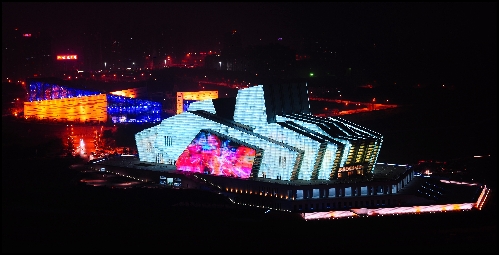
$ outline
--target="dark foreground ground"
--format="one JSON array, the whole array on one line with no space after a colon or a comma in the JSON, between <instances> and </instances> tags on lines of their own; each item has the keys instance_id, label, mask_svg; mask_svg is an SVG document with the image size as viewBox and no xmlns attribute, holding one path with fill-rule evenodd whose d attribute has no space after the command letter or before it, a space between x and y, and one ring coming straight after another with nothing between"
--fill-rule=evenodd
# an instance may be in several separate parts
<instances>
[{"instance_id":1,"label":"dark foreground ground","mask_svg":"<svg viewBox=\"0 0 499 255\"><path fill-rule=\"evenodd\" d=\"M382 217L312 221L302 221L298 215L273 213L245 208L235 208L221 196L199 190L149 189L114 189L77 185L78 172L64 168L64 162L39 159L20 162L16 172L2 176L2 252L368 252L497 252L497 229L495 192L482 211ZM193 207L173 206L184 201L196 203Z\"/></svg>"},{"instance_id":2,"label":"dark foreground ground","mask_svg":"<svg viewBox=\"0 0 499 255\"><path fill-rule=\"evenodd\" d=\"M304 221L297 215L286 213L266 213L262 209L236 208L222 196L200 190L150 189L145 188L113 189L102 187L94 187L78 184L80 173L67 167L78 160L72 159L10 158L7 164L3 159L2 190L2 252L398 252L497 252L496 190L492 190L492 196L483 211L444 213L420 215L393 216L313 221ZM187 207L176 205L188 201L195 205Z\"/></svg>"}]
</instances>

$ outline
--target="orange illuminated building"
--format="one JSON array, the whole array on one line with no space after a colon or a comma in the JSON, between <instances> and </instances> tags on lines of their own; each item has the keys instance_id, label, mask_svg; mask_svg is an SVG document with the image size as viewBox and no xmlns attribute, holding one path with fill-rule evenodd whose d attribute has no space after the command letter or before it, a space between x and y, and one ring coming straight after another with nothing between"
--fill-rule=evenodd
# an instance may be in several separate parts
<instances>
[{"instance_id":1,"label":"orange illuminated building","mask_svg":"<svg viewBox=\"0 0 499 255\"><path fill-rule=\"evenodd\" d=\"M213 99L217 99L218 97L218 91L199 91L197 92L177 92L177 109L176 113L179 114L187 110L188 107L190 103L197 101Z\"/></svg>"},{"instance_id":2,"label":"orange illuminated building","mask_svg":"<svg viewBox=\"0 0 499 255\"><path fill-rule=\"evenodd\" d=\"M144 88L132 88L130 89L122 90L110 92L109 93L114 95L126 97L131 98L137 98L140 94L144 93Z\"/></svg>"},{"instance_id":3,"label":"orange illuminated building","mask_svg":"<svg viewBox=\"0 0 499 255\"><path fill-rule=\"evenodd\" d=\"M29 102L25 102L24 107L24 113L26 117L35 116L40 119L44 119L65 121L88 122L86 121L95 122L107 122L107 116L108 118L107 109L108 103L106 94L102 94L98 95L78 97L51 100L45 100Z\"/></svg>"}]
</instances>

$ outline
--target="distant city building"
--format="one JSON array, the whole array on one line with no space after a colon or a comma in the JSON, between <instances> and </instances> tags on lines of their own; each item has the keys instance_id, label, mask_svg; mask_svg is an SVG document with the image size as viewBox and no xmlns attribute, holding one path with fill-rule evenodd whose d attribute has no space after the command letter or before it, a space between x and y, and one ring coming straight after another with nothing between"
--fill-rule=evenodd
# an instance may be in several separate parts
<instances>
[{"instance_id":1,"label":"distant city building","mask_svg":"<svg viewBox=\"0 0 499 255\"><path fill-rule=\"evenodd\" d=\"M157 122L161 121L161 114L162 108L160 103L156 102L129 97L115 95L113 94L127 95L132 95L133 90L129 90L107 93L103 93L96 91L91 91L62 86L52 82L37 80L30 80L28 86L28 97L24 105L24 114L25 118L60 121L104 123L132 123Z\"/></svg>"},{"instance_id":2,"label":"distant city building","mask_svg":"<svg viewBox=\"0 0 499 255\"><path fill-rule=\"evenodd\" d=\"M134 88L122 90L117 91L109 92L109 94L131 98L138 98L143 97L142 95L146 96L145 95L147 94L147 89L146 87L142 87L140 88Z\"/></svg>"},{"instance_id":3,"label":"distant city building","mask_svg":"<svg viewBox=\"0 0 499 255\"><path fill-rule=\"evenodd\" d=\"M176 98L177 106L176 113L179 114L188 111L191 104L191 103L199 101L215 99L219 98L218 97L218 91L199 91L197 92L177 92L177 100Z\"/></svg>"}]
</instances>

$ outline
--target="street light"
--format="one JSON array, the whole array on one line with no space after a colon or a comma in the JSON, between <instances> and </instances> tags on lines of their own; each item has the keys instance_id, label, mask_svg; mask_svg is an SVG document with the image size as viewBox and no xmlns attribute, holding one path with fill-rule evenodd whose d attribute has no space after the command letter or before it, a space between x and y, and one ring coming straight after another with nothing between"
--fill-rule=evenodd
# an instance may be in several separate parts
<instances>
[{"instance_id":1,"label":"street light","mask_svg":"<svg viewBox=\"0 0 499 255\"><path fill-rule=\"evenodd\" d=\"M220 68L221 71L221 66L222 62L219 62Z\"/></svg>"}]
</instances>

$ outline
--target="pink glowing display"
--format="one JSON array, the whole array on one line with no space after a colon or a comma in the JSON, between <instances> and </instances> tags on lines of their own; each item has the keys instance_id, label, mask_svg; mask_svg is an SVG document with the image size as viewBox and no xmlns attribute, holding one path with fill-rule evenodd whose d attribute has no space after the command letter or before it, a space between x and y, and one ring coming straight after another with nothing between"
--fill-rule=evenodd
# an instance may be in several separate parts
<instances>
[{"instance_id":1,"label":"pink glowing display","mask_svg":"<svg viewBox=\"0 0 499 255\"><path fill-rule=\"evenodd\" d=\"M178 170L199 173L205 173L215 175L219 175L231 177L249 178L251 173L256 152L254 149L241 145L228 139L218 137L217 135L202 131L195 138L187 147L177 160L176 165Z\"/></svg>"}]
</instances>

